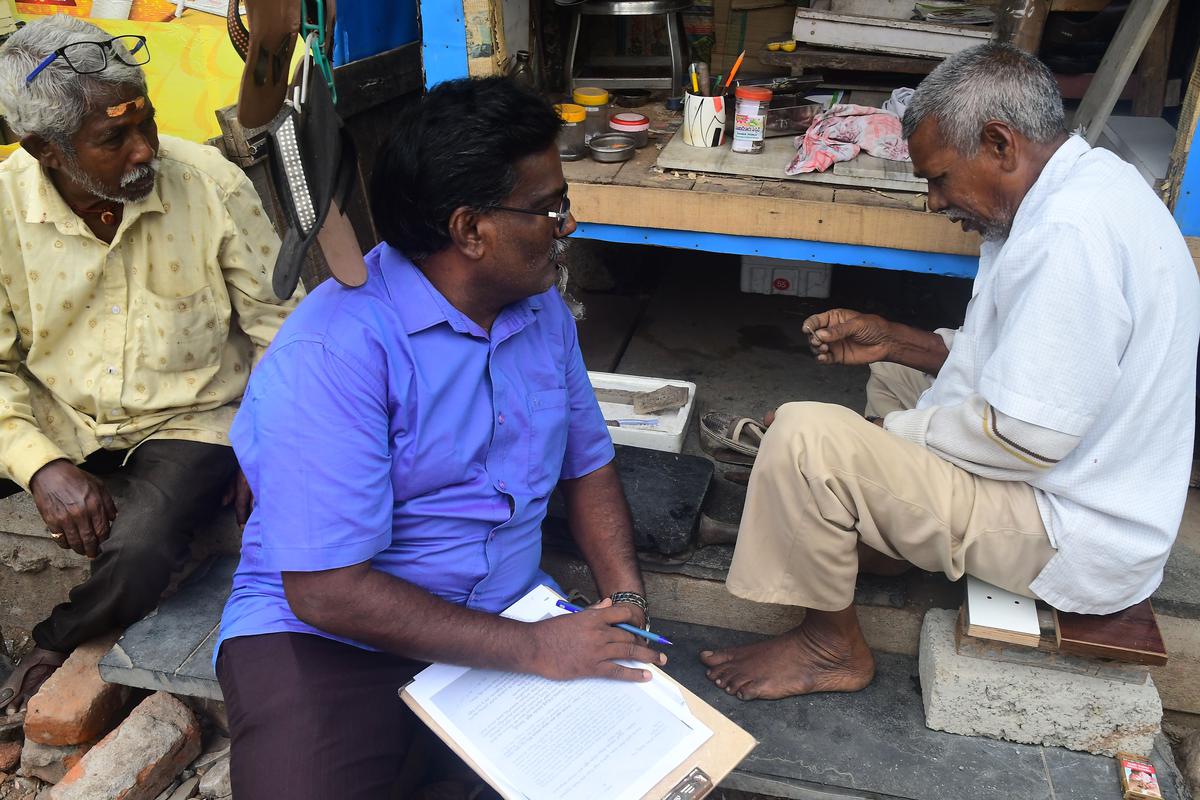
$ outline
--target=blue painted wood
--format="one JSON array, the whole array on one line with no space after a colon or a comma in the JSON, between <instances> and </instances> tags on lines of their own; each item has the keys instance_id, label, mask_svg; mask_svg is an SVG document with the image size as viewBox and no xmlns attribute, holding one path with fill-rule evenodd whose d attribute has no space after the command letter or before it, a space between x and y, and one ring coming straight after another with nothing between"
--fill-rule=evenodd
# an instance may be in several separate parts
<instances>
[{"instance_id":1,"label":"blue painted wood","mask_svg":"<svg viewBox=\"0 0 1200 800\"><path fill-rule=\"evenodd\" d=\"M978 257L971 256L928 253L890 248L787 239L658 229L579 222L575 237L638 244L649 244L680 249L688 249L856 266L864 266L961 277L974 277L978 266Z\"/></svg>"},{"instance_id":2,"label":"blue painted wood","mask_svg":"<svg viewBox=\"0 0 1200 800\"><path fill-rule=\"evenodd\" d=\"M1185 236L1200 236L1200 154L1193 153L1189 150L1174 210L1174 215L1178 225Z\"/></svg>"},{"instance_id":3,"label":"blue painted wood","mask_svg":"<svg viewBox=\"0 0 1200 800\"><path fill-rule=\"evenodd\" d=\"M465 22L461 0L420 0L419 7L425 75L425 85L427 89L444 81L468 76Z\"/></svg>"}]
</instances>

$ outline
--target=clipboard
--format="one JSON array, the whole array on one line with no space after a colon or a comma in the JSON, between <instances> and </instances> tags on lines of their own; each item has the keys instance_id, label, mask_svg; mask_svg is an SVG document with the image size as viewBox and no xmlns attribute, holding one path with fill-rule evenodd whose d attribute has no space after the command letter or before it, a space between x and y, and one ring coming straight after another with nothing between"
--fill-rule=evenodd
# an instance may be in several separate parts
<instances>
[{"instance_id":1,"label":"clipboard","mask_svg":"<svg viewBox=\"0 0 1200 800\"><path fill-rule=\"evenodd\" d=\"M643 800L702 800L759 744L750 734L654 665L642 666L663 677L679 690L691 711L698 719L712 730L713 735L681 764L644 795ZM519 800L508 793L489 775L481 769L410 694L407 683L399 692L400 698L417 716L432 731L482 778L506 800Z\"/></svg>"}]
</instances>

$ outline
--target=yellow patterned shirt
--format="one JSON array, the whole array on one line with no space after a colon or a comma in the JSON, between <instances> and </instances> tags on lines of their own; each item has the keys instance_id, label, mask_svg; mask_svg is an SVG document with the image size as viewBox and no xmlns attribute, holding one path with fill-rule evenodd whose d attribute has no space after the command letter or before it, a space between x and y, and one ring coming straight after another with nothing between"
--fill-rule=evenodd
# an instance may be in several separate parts
<instances>
[{"instance_id":1,"label":"yellow patterned shirt","mask_svg":"<svg viewBox=\"0 0 1200 800\"><path fill-rule=\"evenodd\" d=\"M145 200L125 205L123 219L111 245L103 242L66 205L37 161L21 150L0 164L0 475L27 487L34 473L51 460L68 458L77 463L99 449L128 449L151 437L223 444L250 371L302 294L282 303L273 296L270 275L280 242L248 178L213 148L162 135L159 155L161 166L155 189Z\"/></svg>"}]
</instances>

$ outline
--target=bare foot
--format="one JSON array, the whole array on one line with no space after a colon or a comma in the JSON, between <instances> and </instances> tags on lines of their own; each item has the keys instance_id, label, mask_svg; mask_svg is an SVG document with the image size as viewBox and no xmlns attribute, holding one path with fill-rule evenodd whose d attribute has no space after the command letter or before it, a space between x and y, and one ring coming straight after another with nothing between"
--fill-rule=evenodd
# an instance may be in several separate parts
<instances>
[{"instance_id":1,"label":"bare foot","mask_svg":"<svg viewBox=\"0 0 1200 800\"><path fill-rule=\"evenodd\" d=\"M854 692L866 687L874 677L874 659L854 619L852 633L845 637L824 624L810 624L809 618L823 613L811 611L800 626L777 637L762 642L721 651L703 651L699 658L709 668L706 674L719 687L743 700L774 699L819 692Z\"/></svg>"}]
</instances>

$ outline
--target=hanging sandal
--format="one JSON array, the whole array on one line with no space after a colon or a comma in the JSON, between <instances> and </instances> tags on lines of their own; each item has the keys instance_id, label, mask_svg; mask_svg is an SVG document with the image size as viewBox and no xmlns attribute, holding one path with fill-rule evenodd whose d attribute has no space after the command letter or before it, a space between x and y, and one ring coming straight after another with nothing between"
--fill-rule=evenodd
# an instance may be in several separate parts
<instances>
[{"instance_id":1,"label":"hanging sandal","mask_svg":"<svg viewBox=\"0 0 1200 800\"><path fill-rule=\"evenodd\" d=\"M69 654L55 652L37 649L28 654L17 662L4 687L0 689L0 710L6 709L15 699L26 691L26 679L30 670L36 667L52 667L51 673L63 665Z\"/></svg>"},{"instance_id":2,"label":"hanging sandal","mask_svg":"<svg viewBox=\"0 0 1200 800\"><path fill-rule=\"evenodd\" d=\"M704 414L700 421L700 447L713 458L720 462L748 466L753 464L767 427L757 420L724 412L712 411Z\"/></svg>"}]
</instances>

